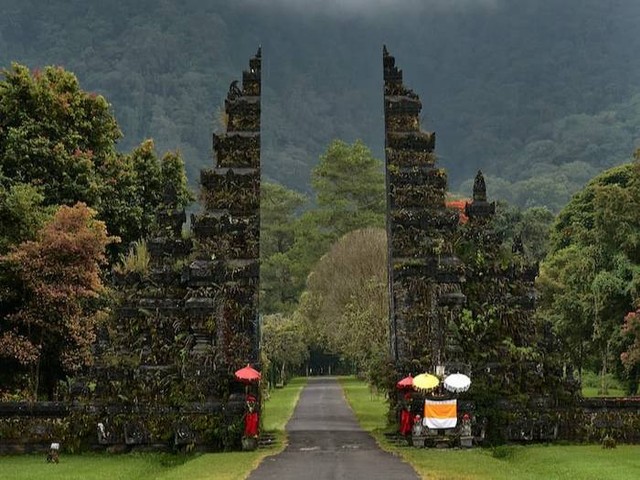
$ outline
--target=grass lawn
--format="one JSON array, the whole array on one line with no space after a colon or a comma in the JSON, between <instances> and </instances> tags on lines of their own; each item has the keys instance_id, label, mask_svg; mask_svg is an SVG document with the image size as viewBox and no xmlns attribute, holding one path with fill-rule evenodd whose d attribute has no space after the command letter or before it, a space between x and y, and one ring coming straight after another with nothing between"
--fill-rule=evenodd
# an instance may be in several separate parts
<instances>
[{"instance_id":1,"label":"grass lawn","mask_svg":"<svg viewBox=\"0 0 640 480\"><path fill-rule=\"evenodd\" d=\"M604 395L599 392L599 388L595 387L588 387L586 386L582 388L582 392L583 396L587 398L592 397L624 397L627 395L623 389L615 388L609 388L608 394Z\"/></svg>"},{"instance_id":2,"label":"grass lawn","mask_svg":"<svg viewBox=\"0 0 640 480\"><path fill-rule=\"evenodd\" d=\"M619 445L615 450L604 450L598 445L544 445L499 447L499 459L492 449L450 450L420 449L409 447L396 447L386 443L382 434L385 427L387 406L383 397L372 395L365 383L349 377L341 380L347 398L363 428L371 432L384 448L400 456L406 461L412 464L423 479L443 480L484 479L504 480L508 479L529 480L537 479L554 480L558 479L579 480L636 480L640 478L640 446Z\"/></svg>"},{"instance_id":3,"label":"grass lawn","mask_svg":"<svg viewBox=\"0 0 640 480\"><path fill-rule=\"evenodd\" d=\"M278 453L284 447L285 441L284 427L292 413L300 393L306 382L306 378L292 380L285 388L274 390L265 405L263 423L265 431L270 431L276 434L280 447L248 452L213 453L189 456L183 456L167 454L125 454L121 455L97 454L86 454L72 455L63 453L59 464L45 464L44 455L29 455L0 457L0 480L32 480L36 479L59 480L175 480L179 479L200 480L212 479L219 480L240 480L246 478L264 457Z\"/></svg>"}]
</instances>

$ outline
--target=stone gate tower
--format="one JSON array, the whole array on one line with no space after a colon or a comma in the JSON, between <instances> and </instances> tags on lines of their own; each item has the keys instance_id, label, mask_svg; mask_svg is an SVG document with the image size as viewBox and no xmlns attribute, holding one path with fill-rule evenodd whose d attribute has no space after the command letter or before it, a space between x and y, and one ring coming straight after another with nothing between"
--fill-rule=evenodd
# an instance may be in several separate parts
<instances>
[{"instance_id":1,"label":"stone gate tower","mask_svg":"<svg viewBox=\"0 0 640 480\"><path fill-rule=\"evenodd\" d=\"M422 106L419 96L404 85L402 73L395 65L395 58L383 47L386 175L388 255L389 264L391 351L401 373L429 371L447 361L447 325L465 299L460 287L464 280L462 263L453 255L451 238L457 227L460 215L444 206L447 183L446 171L436 166L435 145L435 133L421 131L419 118Z\"/></svg>"}]
</instances>

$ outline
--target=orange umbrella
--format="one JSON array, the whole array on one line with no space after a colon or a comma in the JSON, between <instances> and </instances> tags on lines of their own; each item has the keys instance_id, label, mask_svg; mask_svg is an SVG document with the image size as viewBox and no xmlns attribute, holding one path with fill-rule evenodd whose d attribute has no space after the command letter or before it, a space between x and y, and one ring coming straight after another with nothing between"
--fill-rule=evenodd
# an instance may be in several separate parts
<instances>
[{"instance_id":1,"label":"orange umbrella","mask_svg":"<svg viewBox=\"0 0 640 480\"><path fill-rule=\"evenodd\" d=\"M258 371L253 368L248 364L247 366L235 372L235 378L239 381L243 383L250 383L259 381L261 379L261 375L259 371Z\"/></svg>"}]
</instances>

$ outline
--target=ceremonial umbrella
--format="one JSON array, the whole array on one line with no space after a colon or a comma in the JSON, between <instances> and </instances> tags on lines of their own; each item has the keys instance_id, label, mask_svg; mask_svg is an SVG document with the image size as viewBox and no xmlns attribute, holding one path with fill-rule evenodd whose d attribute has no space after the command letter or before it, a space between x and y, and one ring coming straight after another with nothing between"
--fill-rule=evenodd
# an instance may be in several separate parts
<instances>
[{"instance_id":1,"label":"ceremonial umbrella","mask_svg":"<svg viewBox=\"0 0 640 480\"><path fill-rule=\"evenodd\" d=\"M399 389L405 389L413 387L413 384L414 378L410 375L397 382L396 387Z\"/></svg>"},{"instance_id":2,"label":"ceremonial umbrella","mask_svg":"<svg viewBox=\"0 0 640 480\"><path fill-rule=\"evenodd\" d=\"M439 385L440 381L437 377L431 374L424 373L416 376L413 380L413 388L419 390L430 390L435 388Z\"/></svg>"},{"instance_id":3,"label":"ceremonial umbrella","mask_svg":"<svg viewBox=\"0 0 640 480\"><path fill-rule=\"evenodd\" d=\"M253 368L248 364L245 368L240 369L235 372L235 378L240 382L248 384L259 381L261 379L261 375L258 371Z\"/></svg>"},{"instance_id":4,"label":"ceremonial umbrella","mask_svg":"<svg viewBox=\"0 0 640 480\"><path fill-rule=\"evenodd\" d=\"M450 392L459 393L467 391L469 389L471 382L470 378L466 375L458 373L449 375L445 378L444 383L444 388Z\"/></svg>"}]
</instances>

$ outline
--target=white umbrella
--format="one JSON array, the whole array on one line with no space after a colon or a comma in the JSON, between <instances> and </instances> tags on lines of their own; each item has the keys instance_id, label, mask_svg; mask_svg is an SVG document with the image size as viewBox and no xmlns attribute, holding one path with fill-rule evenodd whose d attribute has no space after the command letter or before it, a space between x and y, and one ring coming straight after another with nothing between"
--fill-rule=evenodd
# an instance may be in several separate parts
<instances>
[{"instance_id":1,"label":"white umbrella","mask_svg":"<svg viewBox=\"0 0 640 480\"><path fill-rule=\"evenodd\" d=\"M471 385L471 381L469 377L463 374L458 373L452 374L446 377L444 381L444 388L450 392L459 393L467 391Z\"/></svg>"}]
</instances>

